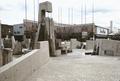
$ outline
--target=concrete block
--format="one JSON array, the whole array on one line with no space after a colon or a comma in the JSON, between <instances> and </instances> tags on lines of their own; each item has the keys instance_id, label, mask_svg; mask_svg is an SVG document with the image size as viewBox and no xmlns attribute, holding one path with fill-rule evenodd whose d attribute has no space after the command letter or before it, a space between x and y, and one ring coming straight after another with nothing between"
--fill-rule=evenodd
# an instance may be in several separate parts
<instances>
[{"instance_id":1,"label":"concrete block","mask_svg":"<svg viewBox=\"0 0 120 81\"><path fill-rule=\"evenodd\" d=\"M21 55L22 53L22 43L20 42L16 42L15 47L13 50L13 54L16 55Z\"/></svg>"},{"instance_id":2,"label":"concrete block","mask_svg":"<svg viewBox=\"0 0 120 81\"><path fill-rule=\"evenodd\" d=\"M56 50L55 54L57 55L55 56L60 56L61 54L61 50L59 49L60 50Z\"/></svg>"},{"instance_id":3,"label":"concrete block","mask_svg":"<svg viewBox=\"0 0 120 81\"><path fill-rule=\"evenodd\" d=\"M119 52L120 45L120 41L112 40L103 39L100 39L96 40L96 45L99 46L99 55L103 55L101 56L105 55L116 56L120 56L120 50Z\"/></svg>"},{"instance_id":4,"label":"concrete block","mask_svg":"<svg viewBox=\"0 0 120 81\"><path fill-rule=\"evenodd\" d=\"M76 40L78 39L72 39L70 40L71 44L70 47L72 48L70 49L75 49L81 45L82 44L78 41Z\"/></svg>"},{"instance_id":5,"label":"concrete block","mask_svg":"<svg viewBox=\"0 0 120 81\"><path fill-rule=\"evenodd\" d=\"M40 49L40 42L36 42L38 43L35 43L35 49Z\"/></svg>"},{"instance_id":6,"label":"concrete block","mask_svg":"<svg viewBox=\"0 0 120 81\"><path fill-rule=\"evenodd\" d=\"M46 2L40 3L40 8L39 6L40 10L45 10L47 12L52 12L52 3L47 1Z\"/></svg>"},{"instance_id":7,"label":"concrete block","mask_svg":"<svg viewBox=\"0 0 120 81\"><path fill-rule=\"evenodd\" d=\"M36 71L45 64L49 61L49 53L48 42L46 41L42 41L44 42L39 42L41 43L41 47L40 48L42 49L38 49L31 51L32 52L26 54L15 60L11 62L0 68L0 81L23 81L29 76Z\"/></svg>"},{"instance_id":8,"label":"concrete block","mask_svg":"<svg viewBox=\"0 0 120 81\"><path fill-rule=\"evenodd\" d=\"M10 48L4 48L2 51L3 62L3 66L4 65L12 61L13 59L12 60L13 56L12 49Z\"/></svg>"},{"instance_id":9,"label":"concrete block","mask_svg":"<svg viewBox=\"0 0 120 81\"><path fill-rule=\"evenodd\" d=\"M89 49L94 49L95 43L95 41L89 40L87 40L86 43L86 47L87 51Z\"/></svg>"}]
</instances>

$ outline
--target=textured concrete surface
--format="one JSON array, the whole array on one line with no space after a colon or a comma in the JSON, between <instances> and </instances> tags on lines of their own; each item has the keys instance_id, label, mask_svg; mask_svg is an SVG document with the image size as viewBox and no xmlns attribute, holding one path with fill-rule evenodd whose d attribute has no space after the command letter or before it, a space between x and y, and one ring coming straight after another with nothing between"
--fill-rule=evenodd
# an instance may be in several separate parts
<instances>
[{"instance_id":1,"label":"textured concrete surface","mask_svg":"<svg viewBox=\"0 0 120 81\"><path fill-rule=\"evenodd\" d=\"M51 58L50 62L48 63L33 74L32 76L28 77L29 78L25 81L120 81L120 57L116 57L94 56L85 56L84 53L81 53L80 50L74 50L74 53L69 54L58 57ZM82 51L84 51L83 49Z\"/></svg>"},{"instance_id":2,"label":"textured concrete surface","mask_svg":"<svg viewBox=\"0 0 120 81\"><path fill-rule=\"evenodd\" d=\"M49 61L49 52L48 43L47 41L43 41L41 42L40 43L40 49L37 49L30 52L16 59L11 62L0 68L0 81L22 81L26 80L26 78L33 74L35 71L39 70L40 66L41 67Z\"/></svg>"},{"instance_id":3,"label":"textured concrete surface","mask_svg":"<svg viewBox=\"0 0 120 81\"><path fill-rule=\"evenodd\" d=\"M96 47L100 46L99 47L99 55L104 56L104 55L115 56L120 56L120 49L119 51L120 47L120 41L114 40L100 39L96 39L95 43L96 41Z\"/></svg>"},{"instance_id":4,"label":"textured concrete surface","mask_svg":"<svg viewBox=\"0 0 120 81\"><path fill-rule=\"evenodd\" d=\"M77 39L71 39L70 43L71 41L71 49L74 49L78 47L76 46L81 46L81 42L77 41Z\"/></svg>"},{"instance_id":5,"label":"textured concrete surface","mask_svg":"<svg viewBox=\"0 0 120 81\"><path fill-rule=\"evenodd\" d=\"M94 49L94 46L95 42L91 40L87 40L86 43L86 47L87 51L89 49Z\"/></svg>"}]
</instances>

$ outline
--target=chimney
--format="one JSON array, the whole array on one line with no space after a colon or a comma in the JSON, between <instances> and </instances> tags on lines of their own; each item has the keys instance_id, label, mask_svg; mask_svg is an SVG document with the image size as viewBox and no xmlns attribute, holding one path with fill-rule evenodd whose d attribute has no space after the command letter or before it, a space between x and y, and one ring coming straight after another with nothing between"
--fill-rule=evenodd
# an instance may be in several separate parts
<instances>
[{"instance_id":1,"label":"chimney","mask_svg":"<svg viewBox=\"0 0 120 81\"><path fill-rule=\"evenodd\" d=\"M113 23L113 21L110 21L110 32L108 33L112 33Z\"/></svg>"}]
</instances>

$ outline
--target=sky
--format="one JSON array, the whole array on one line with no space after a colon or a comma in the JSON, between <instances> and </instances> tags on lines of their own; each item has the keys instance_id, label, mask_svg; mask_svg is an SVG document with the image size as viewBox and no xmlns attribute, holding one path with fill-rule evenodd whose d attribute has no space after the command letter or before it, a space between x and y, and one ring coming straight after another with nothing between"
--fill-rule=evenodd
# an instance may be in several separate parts
<instances>
[{"instance_id":1,"label":"sky","mask_svg":"<svg viewBox=\"0 0 120 81\"><path fill-rule=\"evenodd\" d=\"M110 22L112 19L113 23L114 29L120 29L120 4L119 6L120 0L48 0L48 1L52 2L53 10L52 14L47 14L47 16L52 17L54 20L56 22L68 24L84 24L86 19L86 24L87 23L92 23L94 21L95 24L101 26L105 27L109 27L110 26ZM25 19L25 0L0 0L0 19L3 24L18 24L23 22L23 19ZM27 0L27 19L32 20L34 20L34 0ZM35 0L35 18L36 22L38 19L38 2L40 3L46 1L46 0ZM94 4L94 19L93 18L92 14L93 15L92 11L93 7L93 2ZM85 17L85 3L86 5L86 18ZM81 10L82 8L82 12L81 14ZM82 17L81 15L82 13Z\"/></svg>"}]
</instances>

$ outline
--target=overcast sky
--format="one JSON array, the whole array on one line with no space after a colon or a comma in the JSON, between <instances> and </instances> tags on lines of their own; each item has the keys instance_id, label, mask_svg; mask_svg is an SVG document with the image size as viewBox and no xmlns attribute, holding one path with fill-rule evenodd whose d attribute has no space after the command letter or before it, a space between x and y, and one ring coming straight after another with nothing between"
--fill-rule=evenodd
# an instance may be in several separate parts
<instances>
[{"instance_id":1,"label":"overcast sky","mask_svg":"<svg viewBox=\"0 0 120 81\"><path fill-rule=\"evenodd\" d=\"M85 0L47 0L51 2L52 2L53 6L53 13L49 16L53 17L54 21L59 22L72 24L72 23L76 24L80 24L81 22L81 6L83 3L83 11L85 8L84 9ZM110 21L113 20L113 22L114 26L120 28L120 0L94 0L94 20L96 24L102 26L109 27ZM3 22L1 23L12 24L22 23L24 18L25 18L25 6L24 4L25 0L0 0L0 20ZM92 8L93 0L86 0L86 23L92 23ZM27 10L28 14L27 15L27 19L34 20L33 7L33 0L27 0ZM38 11L38 1L41 2L47 1L45 0L35 0L36 6L36 19L37 21ZM85 18L83 14L83 19L82 17L83 23L85 23Z\"/></svg>"}]
</instances>

